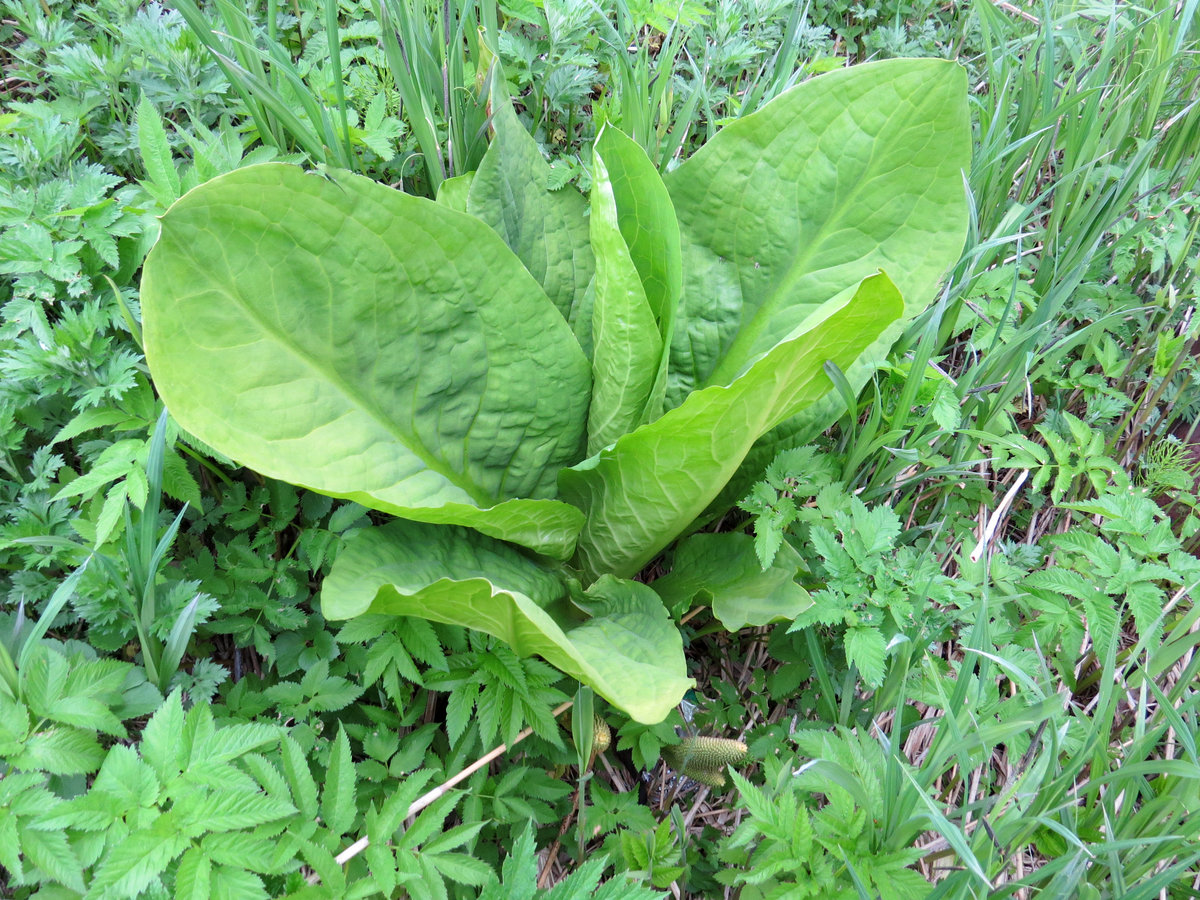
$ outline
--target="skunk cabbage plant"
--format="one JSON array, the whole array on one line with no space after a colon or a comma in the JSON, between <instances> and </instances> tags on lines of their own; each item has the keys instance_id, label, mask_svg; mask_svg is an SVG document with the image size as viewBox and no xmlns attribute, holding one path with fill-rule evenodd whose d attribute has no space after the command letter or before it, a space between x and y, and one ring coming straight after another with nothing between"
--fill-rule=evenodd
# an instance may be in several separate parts
<instances>
[{"instance_id":1,"label":"skunk cabbage plant","mask_svg":"<svg viewBox=\"0 0 1200 900\"><path fill-rule=\"evenodd\" d=\"M655 587L633 579L719 498L757 443L810 438L840 412L825 367L830 362L861 388L909 317L930 300L966 236L964 171L970 157L965 74L952 62L900 60L857 66L805 82L727 128L664 178L631 139L606 126L593 144L591 196L548 188L550 170L495 79L492 143L477 173L445 182L437 203L343 172L308 173L280 163L243 168L193 189L167 212L142 280L145 345L153 380L182 428L254 470L397 517L350 537L322 588L323 612L335 620L370 612L422 617L488 631L524 654L538 654L644 723L662 720L688 687L681 637ZM763 573L744 534L694 537L659 588L675 604L702 595L730 627L793 617L808 603L787 556Z\"/></svg>"}]
</instances>

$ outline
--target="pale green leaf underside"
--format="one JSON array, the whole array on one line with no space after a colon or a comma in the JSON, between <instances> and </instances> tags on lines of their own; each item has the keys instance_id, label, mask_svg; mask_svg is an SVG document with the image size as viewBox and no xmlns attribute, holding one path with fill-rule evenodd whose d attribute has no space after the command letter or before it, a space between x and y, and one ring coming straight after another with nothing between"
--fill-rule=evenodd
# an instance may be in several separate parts
<instances>
[{"instance_id":1,"label":"pale green leaf underside","mask_svg":"<svg viewBox=\"0 0 1200 900\"><path fill-rule=\"evenodd\" d=\"M675 551L672 571L651 585L668 606L696 602L707 602L726 630L735 631L748 626L761 626L777 621L790 621L812 605L808 592L794 581L803 561L791 544L782 544L771 566L764 570L755 551L753 537L740 533L695 534L679 544Z\"/></svg>"},{"instance_id":2,"label":"pale green leaf underside","mask_svg":"<svg viewBox=\"0 0 1200 900\"><path fill-rule=\"evenodd\" d=\"M895 60L856 66L812 79L782 94L759 111L729 125L666 178L683 236L684 279L681 326L675 336L668 401L676 406L691 389L728 382L825 303L879 269L889 272L912 314L931 301L936 284L961 251L967 223L963 175L971 159L965 71L955 63L937 60ZM859 384L897 336L899 324L883 333L858 368L846 368L852 384Z\"/></svg>"},{"instance_id":3,"label":"pale green leaf underside","mask_svg":"<svg viewBox=\"0 0 1200 900\"><path fill-rule=\"evenodd\" d=\"M553 498L555 471L580 455L590 386L589 366L566 324L539 287L490 228L473 218L354 175L314 176L287 165L247 167L209 182L186 195L164 216L162 234L146 265L141 285L147 357L157 386L178 423L203 441L261 473L404 517L468 525L553 555L568 553L581 516Z\"/></svg>"},{"instance_id":4,"label":"pale green leaf underside","mask_svg":"<svg viewBox=\"0 0 1200 900\"><path fill-rule=\"evenodd\" d=\"M758 436L823 397L832 386L822 367L828 359L844 370L902 313L902 300L887 275L880 274L864 280L851 299L825 320L784 340L727 387L716 386L694 393L680 406L576 466L559 473L561 497L585 511L587 520L579 540L575 562L592 578L606 572L629 578L684 530L727 483Z\"/></svg>"},{"instance_id":5,"label":"pale green leaf underside","mask_svg":"<svg viewBox=\"0 0 1200 900\"><path fill-rule=\"evenodd\" d=\"M444 179L438 189L436 199L438 203L456 211L466 213L470 186L474 177L474 171L466 174Z\"/></svg>"},{"instance_id":6,"label":"pale green leaf underside","mask_svg":"<svg viewBox=\"0 0 1200 900\"><path fill-rule=\"evenodd\" d=\"M416 523L399 521L356 534L340 553L322 588L322 610L329 619L343 619L366 613L410 615L481 630L506 642L521 655L537 655L586 684L639 721L650 723L662 721L692 683L686 676L681 637L655 593L644 585L604 578L588 594L600 613L586 620L565 600L566 587L556 574L540 567L507 546L464 529L431 527Z\"/></svg>"}]
</instances>

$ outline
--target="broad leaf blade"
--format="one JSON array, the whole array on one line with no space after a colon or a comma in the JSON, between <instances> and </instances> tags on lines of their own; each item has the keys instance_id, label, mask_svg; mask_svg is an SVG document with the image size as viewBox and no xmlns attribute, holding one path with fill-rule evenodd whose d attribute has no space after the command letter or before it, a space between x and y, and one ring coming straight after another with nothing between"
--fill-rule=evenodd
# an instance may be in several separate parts
<instances>
[{"instance_id":1,"label":"broad leaf blade","mask_svg":"<svg viewBox=\"0 0 1200 900\"><path fill-rule=\"evenodd\" d=\"M902 299L887 275L880 274L864 280L850 301L819 324L808 326L767 353L729 386L716 386L694 393L680 406L619 440L614 446L559 474L561 496L588 514L576 554L576 563L592 578L606 572L630 578L693 521L733 475L756 439L780 422L818 402L832 387L822 366L830 359L844 371L902 313Z\"/></svg>"},{"instance_id":2,"label":"broad leaf blade","mask_svg":"<svg viewBox=\"0 0 1200 900\"><path fill-rule=\"evenodd\" d=\"M663 344L659 369L647 406L645 421L651 421L662 414L671 344L682 285L682 265L680 230L670 196L657 170L640 146L617 129L605 126L596 140L595 152L603 161L616 206L619 228L641 280L647 301L656 320Z\"/></svg>"},{"instance_id":3,"label":"broad leaf blade","mask_svg":"<svg viewBox=\"0 0 1200 900\"><path fill-rule=\"evenodd\" d=\"M510 547L463 529L433 527L399 520L382 527L367 529L352 538L339 554L322 588L322 609L327 618L338 619L368 613L411 615L481 630L502 639L521 655L537 654L566 673L592 686L597 692L641 722L661 722L691 683L686 676L681 637L657 596L646 586L607 578L594 587L589 599L595 616L584 620L566 599L567 589L557 574L534 563Z\"/></svg>"},{"instance_id":4,"label":"broad leaf blade","mask_svg":"<svg viewBox=\"0 0 1200 900\"><path fill-rule=\"evenodd\" d=\"M727 630L736 631L747 626L762 626L772 622L792 620L812 604L809 593L793 580L802 564L800 556L790 544L782 543L771 566L764 570L755 551L753 537L741 533L695 534L677 545L671 573L656 580L651 585L669 607L691 603L698 599L711 605L713 613Z\"/></svg>"},{"instance_id":5,"label":"broad leaf blade","mask_svg":"<svg viewBox=\"0 0 1200 900\"><path fill-rule=\"evenodd\" d=\"M538 285L491 230L473 218L353 175L307 175L294 167L272 164L241 169L200 186L174 205L163 220L162 235L146 264L142 287L147 357L157 386L179 424L210 445L262 473L398 515L435 522L465 524L556 556L568 552L580 515L552 498L556 470L579 456L591 382L587 362L571 333Z\"/></svg>"},{"instance_id":6,"label":"broad leaf blade","mask_svg":"<svg viewBox=\"0 0 1200 900\"><path fill-rule=\"evenodd\" d=\"M550 167L541 154L537 144L518 119L507 94L498 66L492 80L493 139L470 184L467 196L467 211L491 226L518 257L566 319L575 324L595 266L588 240L587 203L577 190L569 186L556 191L549 190Z\"/></svg>"},{"instance_id":7,"label":"broad leaf blade","mask_svg":"<svg viewBox=\"0 0 1200 900\"><path fill-rule=\"evenodd\" d=\"M965 71L955 63L937 60L895 60L856 66L821 76L787 91L759 111L730 124L666 179L682 230L685 277L681 326L675 333L668 403L677 406L691 389L725 384L834 297L880 268L888 272L905 300L907 314L914 314L932 299L937 283L961 251L968 223L963 174L970 162L970 138ZM843 368L852 385L859 388L900 331L899 321L880 335L857 366ZM827 421L835 402L808 411L813 421Z\"/></svg>"},{"instance_id":8,"label":"broad leaf blade","mask_svg":"<svg viewBox=\"0 0 1200 900\"><path fill-rule=\"evenodd\" d=\"M664 345L639 275L619 226L617 204L604 160L597 152L593 158L593 182L591 200L590 232L592 248L596 258L595 295L592 313L592 338L593 392L588 421L588 453L595 453L641 424L663 359Z\"/></svg>"}]
</instances>

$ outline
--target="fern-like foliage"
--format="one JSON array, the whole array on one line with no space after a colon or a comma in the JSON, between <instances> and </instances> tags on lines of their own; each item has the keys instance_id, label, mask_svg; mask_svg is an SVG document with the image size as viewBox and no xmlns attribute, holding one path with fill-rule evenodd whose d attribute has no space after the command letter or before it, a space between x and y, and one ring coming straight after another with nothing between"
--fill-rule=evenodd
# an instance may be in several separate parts
<instances>
[{"instance_id":1,"label":"fern-like foliage","mask_svg":"<svg viewBox=\"0 0 1200 900\"><path fill-rule=\"evenodd\" d=\"M607 858L602 856L589 859L568 877L549 890L539 890L537 886L538 868L535 844L532 829L527 826L514 843L512 851L502 864L502 881L485 887L477 900L603 900L652 900L666 895L640 884L614 879L602 885L600 880L607 865Z\"/></svg>"}]
</instances>

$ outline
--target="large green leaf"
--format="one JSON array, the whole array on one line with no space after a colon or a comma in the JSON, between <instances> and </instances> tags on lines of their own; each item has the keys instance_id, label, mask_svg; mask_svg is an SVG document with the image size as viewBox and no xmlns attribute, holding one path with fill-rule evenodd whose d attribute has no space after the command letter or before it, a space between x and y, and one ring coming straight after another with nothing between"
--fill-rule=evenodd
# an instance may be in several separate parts
<instances>
[{"instance_id":1,"label":"large green leaf","mask_svg":"<svg viewBox=\"0 0 1200 900\"><path fill-rule=\"evenodd\" d=\"M593 155L590 227L591 243L596 262L595 293L592 314L592 339L593 392L588 421L588 453L595 453L641 424L664 358L664 343L640 276L620 227L617 204L605 159L598 150Z\"/></svg>"},{"instance_id":2,"label":"large green leaf","mask_svg":"<svg viewBox=\"0 0 1200 900\"><path fill-rule=\"evenodd\" d=\"M822 366L830 360L844 370L903 312L900 294L885 274L865 279L847 302L818 324L807 324L777 345L728 386L716 386L692 393L682 405L619 440L615 444L559 475L562 498L587 512L587 521L580 536L575 562L592 578L606 572L631 577L691 523L724 486L760 434L821 399L833 387Z\"/></svg>"},{"instance_id":3,"label":"large green leaf","mask_svg":"<svg viewBox=\"0 0 1200 900\"><path fill-rule=\"evenodd\" d=\"M643 415L643 421L652 421L663 413L670 351L682 285L682 264L679 226L670 196L656 168L639 145L618 130L605 126L597 138L594 149L602 164L606 181L616 205L618 226L632 262L641 280L644 293L662 339L662 351L654 381Z\"/></svg>"},{"instance_id":4,"label":"large green leaf","mask_svg":"<svg viewBox=\"0 0 1200 900\"><path fill-rule=\"evenodd\" d=\"M538 655L595 690L636 719L648 723L661 722L691 684L686 674L681 637L656 594L645 585L607 577L596 583L582 600L594 616L587 618L567 599L568 589L557 574L534 563L510 547L466 530L398 521L382 527L368 529L353 537L339 554L322 588L322 609L327 618L340 619L368 613L417 616L481 630L507 642L520 655Z\"/></svg>"},{"instance_id":5,"label":"large green leaf","mask_svg":"<svg viewBox=\"0 0 1200 900\"><path fill-rule=\"evenodd\" d=\"M727 126L666 179L682 230L684 273L681 325L675 332L668 403L676 406L694 389L727 383L833 298L881 268L893 279L911 316L932 300L937 283L961 251L968 222L963 178L971 156L965 71L955 63L937 60L895 60L856 66L818 77L789 90L757 112ZM843 367L852 385L861 386L903 327L900 320L880 334L855 367ZM833 399L806 412L814 422L827 420L837 405Z\"/></svg>"},{"instance_id":6,"label":"large green leaf","mask_svg":"<svg viewBox=\"0 0 1200 900\"><path fill-rule=\"evenodd\" d=\"M581 456L590 384L589 366L569 328L532 277L491 229L474 218L350 174L311 175L289 166L272 164L241 169L200 186L175 204L163 219L161 237L146 263L142 284L146 353L155 382L177 422L202 440L262 473L398 515L432 522L462 524L552 555L567 555L582 519L577 511L553 499L555 471Z\"/></svg>"},{"instance_id":7,"label":"large green leaf","mask_svg":"<svg viewBox=\"0 0 1200 900\"><path fill-rule=\"evenodd\" d=\"M513 109L498 67L492 78L493 139L470 184L467 199L467 211L494 228L548 294L563 316L574 324L582 313L584 296L595 268L588 237L587 201L571 186L553 192L548 187L551 171L532 136L524 128Z\"/></svg>"},{"instance_id":8,"label":"large green leaf","mask_svg":"<svg viewBox=\"0 0 1200 900\"><path fill-rule=\"evenodd\" d=\"M706 533L694 535L681 542L675 550L671 573L653 582L651 586L669 607L692 603L698 598L711 605L713 613L726 629L735 631L747 626L761 626L777 621L790 621L812 605L808 592L794 580L802 565L798 552L786 542L781 545L771 565L764 570L755 551L754 538L742 533Z\"/></svg>"}]
</instances>

